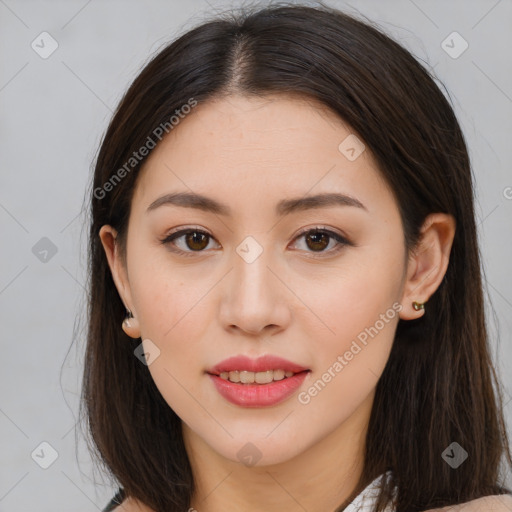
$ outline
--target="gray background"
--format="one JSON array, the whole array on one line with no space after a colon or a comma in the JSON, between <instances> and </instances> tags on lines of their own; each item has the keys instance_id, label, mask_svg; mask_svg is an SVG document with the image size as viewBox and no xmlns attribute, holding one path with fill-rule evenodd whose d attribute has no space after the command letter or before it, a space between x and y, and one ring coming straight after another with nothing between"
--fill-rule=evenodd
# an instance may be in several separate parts
<instances>
[{"instance_id":1,"label":"gray background","mask_svg":"<svg viewBox=\"0 0 512 512\"><path fill-rule=\"evenodd\" d=\"M0 309L2 341L0 380L0 512L31 511L93 511L101 509L115 492L113 484L93 470L83 437L74 440L84 343L83 318L87 228L82 202L91 174L91 164L108 121L121 95L153 52L218 9L240 3L223 3L210 0L54 1L0 0L1 71L0 76L0 143L1 159L0 220L2 239L0 274ZM492 351L507 391L505 395L507 422L511 425L512 293L511 253L512 207L511 141L512 85L510 50L512 46L512 1L355 0L350 4L340 1L326 2L352 13L360 12L376 22L434 70L449 91L469 145L476 181L478 223L485 272ZM30 45L45 30L59 43L56 51L44 60ZM441 45L451 32L457 31L470 46L457 58L450 57ZM59 455L49 468L43 469L30 457L35 449L40 461L49 461L49 449L38 448L41 442L48 442ZM452 53L461 51L462 40L448 38ZM48 245L50 239L56 253L36 253Z\"/></svg>"}]
</instances>

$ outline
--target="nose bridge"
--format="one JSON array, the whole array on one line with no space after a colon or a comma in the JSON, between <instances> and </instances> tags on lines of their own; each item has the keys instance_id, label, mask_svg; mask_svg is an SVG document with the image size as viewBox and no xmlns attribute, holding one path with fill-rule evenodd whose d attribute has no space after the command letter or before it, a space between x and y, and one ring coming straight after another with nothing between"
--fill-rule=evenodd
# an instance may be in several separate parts
<instances>
[{"instance_id":1,"label":"nose bridge","mask_svg":"<svg viewBox=\"0 0 512 512\"><path fill-rule=\"evenodd\" d=\"M236 253L233 257L234 273L233 277L235 290L234 291L239 300L253 302L267 301L273 293L274 286L272 282L275 278L268 268L272 263L272 255L268 243L268 236L265 240L261 235L258 240L253 236L247 236L236 248Z\"/></svg>"},{"instance_id":2,"label":"nose bridge","mask_svg":"<svg viewBox=\"0 0 512 512\"><path fill-rule=\"evenodd\" d=\"M271 270L273 263L272 251L268 246L264 247L263 236L258 240L252 236L247 236L235 249L232 261L233 269L230 276L228 292L225 296L222 307L222 317L226 325L236 325L243 330L257 332L269 324L278 325L283 323L284 300L282 287Z\"/></svg>"}]
</instances>

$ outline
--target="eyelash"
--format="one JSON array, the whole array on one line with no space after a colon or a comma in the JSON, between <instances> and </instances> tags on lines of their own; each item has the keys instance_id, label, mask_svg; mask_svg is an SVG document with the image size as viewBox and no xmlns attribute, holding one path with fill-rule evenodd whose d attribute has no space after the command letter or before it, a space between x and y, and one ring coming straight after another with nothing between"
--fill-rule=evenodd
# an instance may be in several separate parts
<instances>
[{"instance_id":1,"label":"eyelash","mask_svg":"<svg viewBox=\"0 0 512 512\"><path fill-rule=\"evenodd\" d=\"M330 238L335 240L338 244L336 248L326 251L314 252L316 251L311 251L315 258L320 258L325 257L323 254L335 255L345 247L355 245L349 241L349 240L335 232L321 227L317 227L313 228L308 228L298 234L294 240L296 240L305 235L312 233L326 234ZM190 228L182 230L176 231L170 234L160 241L164 245L168 245L176 239L180 238L185 235L191 233L197 233L205 235L211 239L214 238L209 233L200 229ZM171 251L186 257L193 256L199 253L205 252L205 250L199 251L184 251L174 246ZM318 256L314 254L320 254Z\"/></svg>"}]
</instances>

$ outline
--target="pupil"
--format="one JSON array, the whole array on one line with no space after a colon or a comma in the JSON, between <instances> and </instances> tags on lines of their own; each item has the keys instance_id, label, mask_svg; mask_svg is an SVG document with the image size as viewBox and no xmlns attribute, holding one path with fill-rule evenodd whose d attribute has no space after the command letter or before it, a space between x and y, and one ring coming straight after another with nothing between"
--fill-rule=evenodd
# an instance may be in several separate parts
<instances>
[{"instance_id":1,"label":"pupil","mask_svg":"<svg viewBox=\"0 0 512 512\"><path fill-rule=\"evenodd\" d=\"M309 234L307 237L308 242L309 240L313 239L313 242L311 247L309 243L310 248L315 249L319 249L321 250L326 248L328 244L321 242L325 242L328 237L329 236L324 233L316 233L314 234ZM321 236L322 241L318 241L319 236L320 238Z\"/></svg>"},{"instance_id":2,"label":"pupil","mask_svg":"<svg viewBox=\"0 0 512 512\"><path fill-rule=\"evenodd\" d=\"M196 232L192 232L187 234L187 243L190 249L196 250L200 250L205 248L207 245L207 243L204 243L206 239L206 235ZM199 243L199 247L194 247L193 244L197 244L195 243ZM202 244L200 240L202 236L203 242Z\"/></svg>"}]
</instances>

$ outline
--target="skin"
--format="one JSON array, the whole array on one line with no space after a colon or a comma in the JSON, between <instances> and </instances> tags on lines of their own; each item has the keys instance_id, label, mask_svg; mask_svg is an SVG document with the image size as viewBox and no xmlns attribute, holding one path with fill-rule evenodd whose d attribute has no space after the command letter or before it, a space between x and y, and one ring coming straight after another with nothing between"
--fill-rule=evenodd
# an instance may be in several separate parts
<instances>
[{"instance_id":1,"label":"skin","mask_svg":"<svg viewBox=\"0 0 512 512\"><path fill-rule=\"evenodd\" d=\"M200 512L216 512L220 510L325 512L336 508L353 490L362 470L365 437L376 385L390 354L398 319L412 320L425 314L412 308L412 301L427 302L439 286L446 271L455 229L454 218L437 212L426 219L421 240L415 251L407 255L398 207L367 148L352 162L337 148L352 131L338 117L320 105L297 97L271 96L260 99L232 96L199 105L152 151L138 179L129 220L126 268L121 261L112 226L103 226L100 235L119 295L134 317L125 329L129 335L153 342L161 352L148 367L160 393L182 420L184 438L198 488L190 505ZM249 408L233 405L219 395L205 371L223 359L239 354L255 357L272 353L312 369L298 392L273 407ZM307 405L296 398L323 375L365 329L371 326L397 302L402 308ZM324 192L339 192L357 198L367 209L345 206L300 211L280 218L273 209L279 200ZM199 192L227 205L234 211L232 217L166 204L146 214L149 204L170 191ZM210 233L202 253L194 252L184 236L173 242L191 257L176 254L160 242L173 228L195 228ZM299 232L319 226L341 234L353 243L338 250L336 240L329 237L321 250ZM264 252L249 265L235 250L247 236L253 236ZM261 457L253 466L245 465L236 454L247 442L255 445ZM128 499L121 509L150 511L145 505Z\"/></svg>"}]
</instances>

